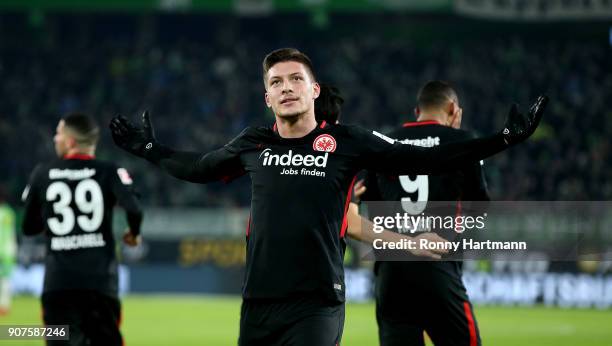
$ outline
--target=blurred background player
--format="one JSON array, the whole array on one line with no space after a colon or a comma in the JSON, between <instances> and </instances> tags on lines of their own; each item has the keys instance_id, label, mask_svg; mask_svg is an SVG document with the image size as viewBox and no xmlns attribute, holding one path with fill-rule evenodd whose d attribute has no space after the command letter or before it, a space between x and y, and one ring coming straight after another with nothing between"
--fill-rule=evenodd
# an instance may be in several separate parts
<instances>
[{"instance_id":1,"label":"blurred background player","mask_svg":"<svg viewBox=\"0 0 612 346\"><path fill-rule=\"evenodd\" d=\"M126 210L129 227L123 236L123 242L129 246L136 246L140 241L141 209L131 186L133 181L126 170L111 163L95 160L95 153L100 129L91 117L78 113L68 115L59 121L54 139L55 149L58 159L36 166L22 197L25 204L23 227L24 234L33 235L44 231L46 238L45 278L42 298L43 318L46 325L70 325L70 341L48 341L48 345L122 345L122 337L119 328L121 317L121 309L118 297L118 270L114 236L112 230L113 208L117 203Z\"/></svg>"},{"instance_id":2,"label":"blurred background player","mask_svg":"<svg viewBox=\"0 0 612 346\"><path fill-rule=\"evenodd\" d=\"M10 281L13 268L15 264L17 248L15 232L15 213L12 207L8 204L6 194L3 186L0 186L0 316L8 314L10 310L12 293Z\"/></svg>"},{"instance_id":3,"label":"blurred background player","mask_svg":"<svg viewBox=\"0 0 612 346\"><path fill-rule=\"evenodd\" d=\"M376 239L380 239L389 242L399 241L413 237L407 235L395 233L388 230L381 232L374 232L372 223L367 219L359 215L358 211L358 207L356 203L351 203L347 216L348 222L347 235L351 238L369 245ZM320 86L320 92L319 96L315 101L315 116L318 123L325 122L332 124L339 123L344 100L339 89L331 85L322 83ZM427 249L417 248L406 250L414 255L436 259L440 259L442 254L448 253L448 250L438 249ZM414 238L425 238L431 242L444 242L445 239L432 232L427 232L415 236ZM356 187L356 192L361 195L365 189L362 182L359 188Z\"/></svg>"},{"instance_id":4,"label":"blurred background player","mask_svg":"<svg viewBox=\"0 0 612 346\"><path fill-rule=\"evenodd\" d=\"M425 258L403 261L377 261L375 265L376 281L376 314L379 327L379 338L382 346L410 345L424 345L424 330L436 345L481 345L480 337L475 317L462 280L462 261L429 261ZM356 186L356 193L363 201L414 201L419 208L424 208L427 201L457 201L460 206L461 201L488 201L489 197L481 164L466 163L466 165L443 174L410 176L390 176L367 172L365 186ZM448 83L441 81L430 81L422 87L417 96L416 122L408 122L386 135L400 141L415 141L435 145L462 141L475 137L469 132L459 129L463 113L457 94ZM428 138L434 139L430 141L419 141Z\"/></svg>"}]
</instances>

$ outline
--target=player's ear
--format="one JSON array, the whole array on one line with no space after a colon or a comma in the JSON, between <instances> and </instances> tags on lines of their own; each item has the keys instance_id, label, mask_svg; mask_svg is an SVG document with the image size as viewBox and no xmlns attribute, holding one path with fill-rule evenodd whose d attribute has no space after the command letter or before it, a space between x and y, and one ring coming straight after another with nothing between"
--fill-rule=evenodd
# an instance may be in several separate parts
<instances>
[{"instance_id":1,"label":"player's ear","mask_svg":"<svg viewBox=\"0 0 612 346\"><path fill-rule=\"evenodd\" d=\"M453 114L455 114L456 108L457 106L455 102L451 101L448 105L447 110L449 117L452 117Z\"/></svg>"},{"instance_id":2,"label":"player's ear","mask_svg":"<svg viewBox=\"0 0 612 346\"><path fill-rule=\"evenodd\" d=\"M268 108L271 108L272 106L270 99L270 98L267 92L264 94L265 102Z\"/></svg>"},{"instance_id":3,"label":"player's ear","mask_svg":"<svg viewBox=\"0 0 612 346\"><path fill-rule=\"evenodd\" d=\"M313 99L315 99L319 97L321 89L319 83L315 82L313 84Z\"/></svg>"},{"instance_id":4,"label":"player's ear","mask_svg":"<svg viewBox=\"0 0 612 346\"><path fill-rule=\"evenodd\" d=\"M71 148L69 149L76 147L77 145L76 139L72 136L67 136L66 140L68 148Z\"/></svg>"},{"instance_id":5,"label":"player's ear","mask_svg":"<svg viewBox=\"0 0 612 346\"><path fill-rule=\"evenodd\" d=\"M419 107L418 106L414 108L414 113L417 117L419 116L421 112Z\"/></svg>"}]
</instances>

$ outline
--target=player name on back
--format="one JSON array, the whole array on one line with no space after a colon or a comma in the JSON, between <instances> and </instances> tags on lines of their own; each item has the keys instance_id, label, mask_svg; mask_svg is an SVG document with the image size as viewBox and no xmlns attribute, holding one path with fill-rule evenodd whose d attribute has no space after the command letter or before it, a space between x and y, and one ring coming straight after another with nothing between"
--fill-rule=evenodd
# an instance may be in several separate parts
<instances>
[{"instance_id":1,"label":"player name on back","mask_svg":"<svg viewBox=\"0 0 612 346\"><path fill-rule=\"evenodd\" d=\"M431 147L435 146L440 145L440 138L438 137L433 137L429 136L426 138L414 139L410 139L398 140L396 141L402 144L406 144L423 147Z\"/></svg>"},{"instance_id":2,"label":"player name on back","mask_svg":"<svg viewBox=\"0 0 612 346\"><path fill-rule=\"evenodd\" d=\"M70 250L85 248L90 248L101 247L105 246L105 242L101 233L93 233L91 234L86 234L70 236L59 237L55 237L51 238L51 250L55 251Z\"/></svg>"},{"instance_id":3,"label":"player name on back","mask_svg":"<svg viewBox=\"0 0 612 346\"><path fill-rule=\"evenodd\" d=\"M61 169L53 168L49 170L49 179L57 179L80 180L88 178L95 176L96 170L91 168L75 169Z\"/></svg>"}]
</instances>

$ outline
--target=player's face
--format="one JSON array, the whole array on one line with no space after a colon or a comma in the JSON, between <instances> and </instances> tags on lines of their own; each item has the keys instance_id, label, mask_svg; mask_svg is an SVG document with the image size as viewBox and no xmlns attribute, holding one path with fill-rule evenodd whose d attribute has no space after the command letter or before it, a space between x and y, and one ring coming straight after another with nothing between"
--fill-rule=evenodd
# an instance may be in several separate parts
<instances>
[{"instance_id":1,"label":"player's face","mask_svg":"<svg viewBox=\"0 0 612 346\"><path fill-rule=\"evenodd\" d=\"M283 118L291 118L296 117L314 110L314 100L318 97L320 90L319 84L313 81L306 67L302 63L291 61L277 63L270 69L267 74L265 99L267 106L273 110L276 116Z\"/></svg>"},{"instance_id":2,"label":"player's face","mask_svg":"<svg viewBox=\"0 0 612 346\"><path fill-rule=\"evenodd\" d=\"M64 120L60 120L56 128L56 133L54 137L54 141L55 149L57 156L61 158L67 154L69 147L69 140L68 136L66 132Z\"/></svg>"}]
</instances>

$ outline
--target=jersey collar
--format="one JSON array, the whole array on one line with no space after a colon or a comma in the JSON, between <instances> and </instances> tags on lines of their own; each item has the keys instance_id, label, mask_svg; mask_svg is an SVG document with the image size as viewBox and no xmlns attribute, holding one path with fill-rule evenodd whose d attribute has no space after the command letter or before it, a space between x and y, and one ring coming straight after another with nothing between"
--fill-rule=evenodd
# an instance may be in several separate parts
<instances>
[{"instance_id":1,"label":"jersey collar","mask_svg":"<svg viewBox=\"0 0 612 346\"><path fill-rule=\"evenodd\" d=\"M437 121L433 120L429 120L427 121L408 122L407 122L402 125L404 127L422 126L425 125L443 125Z\"/></svg>"},{"instance_id":2,"label":"jersey collar","mask_svg":"<svg viewBox=\"0 0 612 346\"><path fill-rule=\"evenodd\" d=\"M95 156L86 154L69 154L71 155L66 155L62 158L65 160L75 159L76 160L91 160L95 159Z\"/></svg>"},{"instance_id":3,"label":"jersey collar","mask_svg":"<svg viewBox=\"0 0 612 346\"><path fill-rule=\"evenodd\" d=\"M324 119L318 126L318 128L323 129L326 127L327 127L327 123ZM277 124L275 121L272 128L273 132L278 133Z\"/></svg>"}]
</instances>

